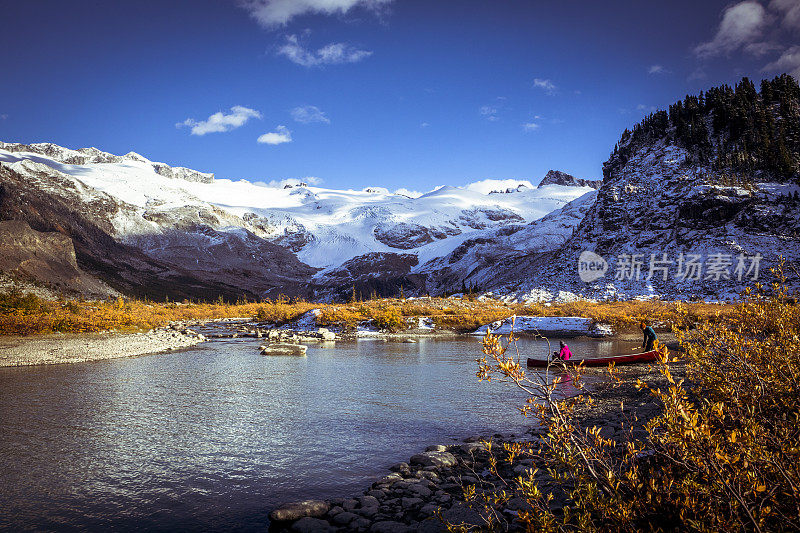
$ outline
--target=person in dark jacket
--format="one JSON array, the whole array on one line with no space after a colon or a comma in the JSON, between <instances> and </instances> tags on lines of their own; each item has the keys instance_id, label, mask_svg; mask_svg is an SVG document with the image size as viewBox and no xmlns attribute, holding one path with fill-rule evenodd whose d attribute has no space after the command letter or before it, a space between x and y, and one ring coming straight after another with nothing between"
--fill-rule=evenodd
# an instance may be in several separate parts
<instances>
[{"instance_id":1,"label":"person in dark jacket","mask_svg":"<svg viewBox=\"0 0 800 533\"><path fill-rule=\"evenodd\" d=\"M642 329L644 337L642 347L645 353L653 350L654 344L657 339L656 333L652 327L648 325L644 322L641 322L640 327Z\"/></svg>"}]
</instances>

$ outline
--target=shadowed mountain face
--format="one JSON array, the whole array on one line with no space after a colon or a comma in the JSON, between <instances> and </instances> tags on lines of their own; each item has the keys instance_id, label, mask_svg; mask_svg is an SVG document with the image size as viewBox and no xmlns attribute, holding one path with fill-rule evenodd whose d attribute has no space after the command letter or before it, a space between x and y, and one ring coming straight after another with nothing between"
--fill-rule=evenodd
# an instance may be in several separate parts
<instances>
[{"instance_id":1,"label":"shadowed mountain face","mask_svg":"<svg viewBox=\"0 0 800 533\"><path fill-rule=\"evenodd\" d=\"M552 298L562 291L594 298L658 295L673 298L707 298L732 297L755 281L773 281L770 269L787 260L785 271L790 284L800 285L800 106L800 88L789 75L762 82L760 94L746 78L734 88L724 86L690 97L650 116L623 135L604 167L604 180L592 204L563 245L543 252L507 256L482 272L486 284L525 299ZM583 251L593 251L609 263L606 275L587 283L578 276L578 260Z\"/></svg>"},{"instance_id":2,"label":"shadowed mountain face","mask_svg":"<svg viewBox=\"0 0 800 533\"><path fill-rule=\"evenodd\" d=\"M79 294L102 298L115 295L115 291L105 284L82 271L78 265L72 240L67 236L57 232L36 232L26 222L19 220L0 221L0 271L14 276L33 281L44 280L54 289L69 294Z\"/></svg>"},{"instance_id":3,"label":"shadowed mountain face","mask_svg":"<svg viewBox=\"0 0 800 533\"><path fill-rule=\"evenodd\" d=\"M590 180L578 178L564 172L556 170L549 170L539 185L539 187L550 185L558 185L573 186L590 187L596 189L600 187L602 183L602 180Z\"/></svg>"}]
</instances>

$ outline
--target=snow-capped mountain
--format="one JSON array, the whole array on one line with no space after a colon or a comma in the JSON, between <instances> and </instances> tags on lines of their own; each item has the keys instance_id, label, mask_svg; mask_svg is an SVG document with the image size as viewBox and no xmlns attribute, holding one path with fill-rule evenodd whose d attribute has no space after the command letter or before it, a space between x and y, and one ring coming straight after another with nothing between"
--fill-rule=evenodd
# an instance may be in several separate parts
<instances>
[{"instance_id":1,"label":"snow-capped mountain","mask_svg":"<svg viewBox=\"0 0 800 533\"><path fill-rule=\"evenodd\" d=\"M776 281L772 271L784 259L784 273L790 286L800 287L800 87L793 77L786 74L760 83L760 93L746 77L734 87L723 85L687 98L648 116L630 130L626 129L603 167L604 180L573 234L556 250L507 255L472 272L472 276L497 293L511 298L528 299L574 298L577 294L593 298L655 296L683 299L733 297L747 286ZM553 173L546 182L566 183L571 178Z\"/></svg>"},{"instance_id":2,"label":"snow-capped mountain","mask_svg":"<svg viewBox=\"0 0 800 533\"><path fill-rule=\"evenodd\" d=\"M248 295L301 294L317 297L335 297L355 284L371 290L384 288L389 293L405 282L407 291L439 291L438 278L442 259L480 240L501 235L509 249L551 249L563 243L568 233L557 223L537 231L531 223L556 212L574 200L594 191L589 187L548 184L535 188L523 182L499 191L479 192L493 184L485 181L478 187L443 187L415 197L374 187L359 191L330 189L302 184L277 187L240 180L216 179L214 175L151 161L133 152L119 157L93 148L72 150L48 143L27 145L0 142L0 181L8 194L14 190L20 200L62 203L74 214L64 222L6 208L1 218L24 218L36 229L55 229L77 219L103 231L114 243L139 251L152 260L205 281L237 288ZM76 244L77 258L102 278L104 270L90 267L97 258L92 250L82 251L80 242ZM75 231L64 231L75 239Z\"/></svg>"},{"instance_id":3,"label":"snow-capped mountain","mask_svg":"<svg viewBox=\"0 0 800 533\"><path fill-rule=\"evenodd\" d=\"M656 296L715 299L730 296L756 281L771 281L770 270L784 258L790 284L800 283L800 87L789 75L762 82L760 95L746 78L734 87L720 86L654 113L623 134L603 168L603 182L584 180L553 170L536 186L519 180L485 180L462 187L445 186L421 195L372 187L361 190L338 190L299 183L279 187L242 180L217 179L214 175L152 161L134 152L119 157L93 148L72 150L51 144L0 143L0 220L21 220L37 232L56 231L72 239L77 265L118 291L159 297L274 296L280 293L318 299L345 299L353 293L389 295L457 292L466 287L522 300ZM70 256L62 242L25 232L25 226L9 225L15 242L41 242L50 258L34 271L60 271L62 279L79 277L72 262L59 270L52 258ZM31 259L28 253L15 253L11 265Z\"/></svg>"}]
</instances>

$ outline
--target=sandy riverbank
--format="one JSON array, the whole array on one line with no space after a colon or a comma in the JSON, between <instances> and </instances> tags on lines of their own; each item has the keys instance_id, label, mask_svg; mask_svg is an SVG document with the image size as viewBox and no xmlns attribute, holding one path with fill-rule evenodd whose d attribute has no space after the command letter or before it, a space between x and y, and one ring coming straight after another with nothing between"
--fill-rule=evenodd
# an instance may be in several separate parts
<instances>
[{"instance_id":1,"label":"sandy riverbank","mask_svg":"<svg viewBox=\"0 0 800 533\"><path fill-rule=\"evenodd\" d=\"M0 367L71 363L137 356L191 347L204 341L202 336L171 329L158 329L145 333L52 334L23 337L0 337Z\"/></svg>"}]
</instances>

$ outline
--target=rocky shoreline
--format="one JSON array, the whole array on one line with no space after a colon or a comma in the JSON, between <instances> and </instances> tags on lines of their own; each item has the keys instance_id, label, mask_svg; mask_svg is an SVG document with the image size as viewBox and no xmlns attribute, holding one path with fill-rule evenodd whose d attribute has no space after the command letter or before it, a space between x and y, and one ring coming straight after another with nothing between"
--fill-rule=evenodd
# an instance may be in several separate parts
<instances>
[{"instance_id":1,"label":"rocky shoreline","mask_svg":"<svg viewBox=\"0 0 800 533\"><path fill-rule=\"evenodd\" d=\"M270 511L271 532L334 532L383 533L438 532L447 531L442 519L453 524L461 524L479 529L485 524L480 514L464 502L463 487L473 485L478 494L500 488L502 481L488 471L491 454L498 460L498 471L506 481L538 467L532 458L516 459L512 465L505 458L502 445L506 442L540 442L543 429L534 426L524 435L495 435L487 437L469 437L459 444L429 446L425 451L391 467L391 472L376 481L360 495L349 498L336 498L288 503ZM660 413L661 408L647 391L634 387L637 377L654 384L664 380L654 368L647 365L635 365L621 370L624 385L617 387L602 383L592 394L596 405L581 410L578 416L583 427L600 426L600 434L621 444L630 438L642 439L646 437L645 424ZM528 506L524 499L512 498L498 514L505 519L508 531L520 530L520 524L515 523L516 512ZM556 510L564 506L563 494L545 471L539 470L534 477L542 491L552 490L556 496L550 506ZM673 370L673 374L683 374L678 364ZM486 448L489 442L493 453Z\"/></svg>"}]
</instances>

